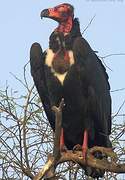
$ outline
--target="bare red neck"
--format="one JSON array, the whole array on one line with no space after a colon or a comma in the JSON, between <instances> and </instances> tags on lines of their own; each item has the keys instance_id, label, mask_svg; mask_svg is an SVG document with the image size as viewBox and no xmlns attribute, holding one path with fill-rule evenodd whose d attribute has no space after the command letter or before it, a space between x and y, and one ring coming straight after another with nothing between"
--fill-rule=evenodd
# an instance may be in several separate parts
<instances>
[{"instance_id":1,"label":"bare red neck","mask_svg":"<svg viewBox=\"0 0 125 180\"><path fill-rule=\"evenodd\" d=\"M71 31L73 23L73 18L70 16L67 21L63 22L60 23L58 27L57 27L55 31L59 32L68 33Z\"/></svg>"}]
</instances>

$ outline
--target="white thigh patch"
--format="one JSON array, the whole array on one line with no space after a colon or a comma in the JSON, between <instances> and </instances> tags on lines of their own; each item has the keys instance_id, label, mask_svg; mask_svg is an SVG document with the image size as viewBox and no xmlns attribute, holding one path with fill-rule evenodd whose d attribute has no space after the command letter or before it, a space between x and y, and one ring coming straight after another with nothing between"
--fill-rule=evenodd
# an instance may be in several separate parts
<instances>
[{"instance_id":1,"label":"white thigh patch","mask_svg":"<svg viewBox=\"0 0 125 180\"><path fill-rule=\"evenodd\" d=\"M54 75L55 76L56 76L58 80L59 80L62 85L63 85L63 83L67 74L67 72L63 73L65 74L60 74L55 72Z\"/></svg>"}]
</instances>

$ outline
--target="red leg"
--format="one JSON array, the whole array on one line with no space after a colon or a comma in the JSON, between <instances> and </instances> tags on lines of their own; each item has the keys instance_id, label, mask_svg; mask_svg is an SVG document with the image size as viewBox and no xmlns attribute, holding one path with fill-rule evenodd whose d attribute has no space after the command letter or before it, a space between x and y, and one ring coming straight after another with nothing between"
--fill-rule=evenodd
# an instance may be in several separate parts
<instances>
[{"instance_id":1,"label":"red leg","mask_svg":"<svg viewBox=\"0 0 125 180\"><path fill-rule=\"evenodd\" d=\"M84 160L86 160L86 155L88 147L88 132L85 128L83 140L82 151Z\"/></svg>"},{"instance_id":2,"label":"red leg","mask_svg":"<svg viewBox=\"0 0 125 180\"><path fill-rule=\"evenodd\" d=\"M64 132L62 127L61 131L60 142L60 151L64 146Z\"/></svg>"},{"instance_id":3,"label":"red leg","mask_svg":"<svg viewBox=\"0 0 125 180\"><path fill-rule=\"evenodd\" d=\"M67 150L67 149L64 142L64 131L62 127L61 131L60 142L60 151L62 152L66 152Z\"/></svg>"}]
</instances>

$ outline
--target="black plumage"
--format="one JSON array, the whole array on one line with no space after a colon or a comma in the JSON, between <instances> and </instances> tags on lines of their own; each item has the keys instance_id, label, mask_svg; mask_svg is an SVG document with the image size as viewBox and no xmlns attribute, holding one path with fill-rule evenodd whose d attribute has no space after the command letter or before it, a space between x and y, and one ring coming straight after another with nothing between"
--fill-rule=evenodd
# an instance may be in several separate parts
<instances>
[{"instance_id":1,"label":"black plumage","mask_svg":"<svg viewBox=\"0 0 125 180\"><path fill-rule=\"evenodd\" d=\"M49 41L49 50L43 52L39 43L35 43L32 45L30 53L31 73L33 77L34 81L36 87L42 102L48 119L53 130L55 130L55 116L51 108L54 105L58 106L63 97L65 102L65 106L63 109L63 114L62 125L64 132L64 140L65 144L68 149L73 149L74 146L78 144L83 145L83 135L85 130L89 131L88 132L88 147L92 147L96 145L101 146L107 147L111 147L111 143L109 139L109 135L111 134L111 107L110 86L108 80L108 76L106 70L101 61L94 52L86 40L82 36L80 32L79 23L77 18L73 18L72 27L69 33L65 33L59 30L55 30L50 36ZM59 23L59 16L58 21Z\"/></svg>"}]
</instances>

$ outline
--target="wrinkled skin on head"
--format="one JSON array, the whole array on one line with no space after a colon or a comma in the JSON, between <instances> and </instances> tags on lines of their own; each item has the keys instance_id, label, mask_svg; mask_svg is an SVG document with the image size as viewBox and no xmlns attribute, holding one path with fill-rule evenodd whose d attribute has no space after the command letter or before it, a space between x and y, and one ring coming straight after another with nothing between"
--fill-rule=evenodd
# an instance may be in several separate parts
<instances>
[{"instance_id":1,"label":"wrinkled skin on head","mask_svg":"<svg viewBox=\"0 0 125 180\"><path fill-rule=\"evenodd\" d=\"M41 13L41 18L43 17L50 18L60 23L63 22L67 21L69 17L72 17L73 19L74 15L74 10L73 6L72 6L69 4L63 3L65 4L63 4L56 6L53 8L44 9Z\"/></svg>"}]
</instances>

